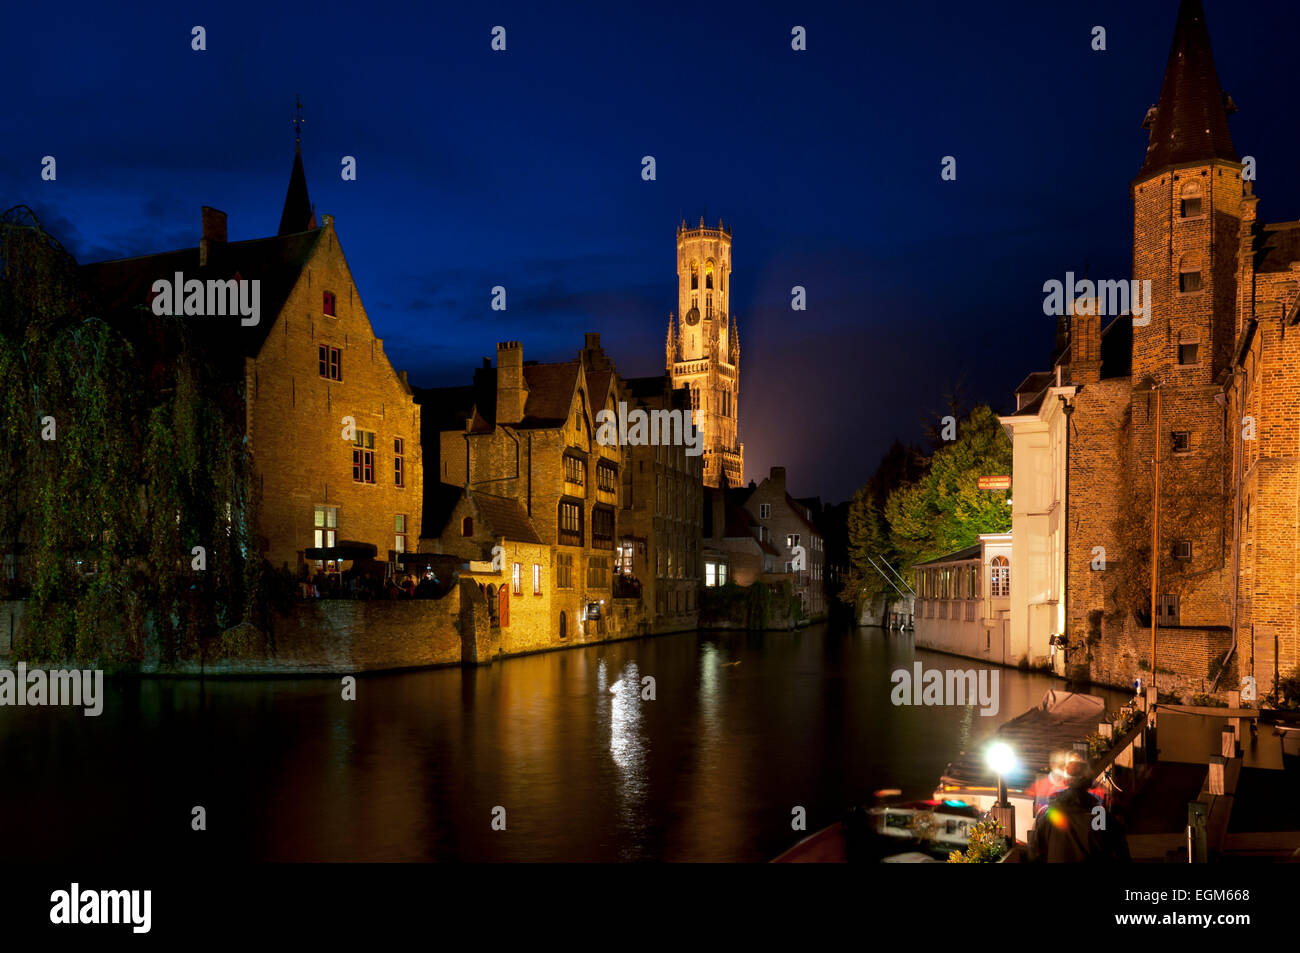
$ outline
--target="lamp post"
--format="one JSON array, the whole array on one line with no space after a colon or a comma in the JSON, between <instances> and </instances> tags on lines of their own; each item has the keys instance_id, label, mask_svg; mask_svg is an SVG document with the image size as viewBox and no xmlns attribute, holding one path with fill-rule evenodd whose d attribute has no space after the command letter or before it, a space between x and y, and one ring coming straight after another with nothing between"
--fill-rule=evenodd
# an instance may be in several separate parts
<instances>
[{"instance_id":1,"label":"lamp post","mask_svg":"<svg viewBox=\"0 0 1300 953\"><path fill-rule=\"evenodd\" d=\"M1017 767L1018 762L1014 752L1006 742L994 742L985 751L986 764L997 776L997 801L991 811L993 818L1001 824L1014 846L1016 838L1014 810L1008 801L1007 776Z\"/></svg>"}]
</instances>

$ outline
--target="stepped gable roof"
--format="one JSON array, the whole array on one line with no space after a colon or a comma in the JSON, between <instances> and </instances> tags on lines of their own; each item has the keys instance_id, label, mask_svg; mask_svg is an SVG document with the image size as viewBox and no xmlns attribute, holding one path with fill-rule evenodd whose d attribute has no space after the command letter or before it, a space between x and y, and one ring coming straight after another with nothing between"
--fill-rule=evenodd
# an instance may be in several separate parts
<instances>
[{"instance_id":1,"label":"stepped gable roof","mask_svg":"<svg viewBox=\"0 0 1300 953\"><path fill-rule=\"evenodd\" d=\"M192 341L218 360L236 361L242 374L242 357L256 357L315 248L322 231L318 229L289 235L211 245L207 266L200 268L198 247L151 255L81 265L80 275L99 315L123 332L134 344L155 340L153 329L159 319L153 315L150 305L153 282L162 279L173 280L176 272L182 273L185 280L234 279L259 280L260 323L243 327L237 316L185 318L193 334Z\"/></svg>"},{"instance_id":2,"label":"stepped gable roof","mask_svg":"<svg viewBox=\"0 0 1300 953\"><path fill-rule=\"evenodd\" d=\"M1150 135L1147 152L1138 178L1145 178L1169 166L1215 159L1240 161L1228 130L1228 114L1236 109L1222 92L1215 67L1204 11L1200 0L1183 0L1180 7L1161 92L1154 116L1149 119Z\"/></svg>"}]
</instances>

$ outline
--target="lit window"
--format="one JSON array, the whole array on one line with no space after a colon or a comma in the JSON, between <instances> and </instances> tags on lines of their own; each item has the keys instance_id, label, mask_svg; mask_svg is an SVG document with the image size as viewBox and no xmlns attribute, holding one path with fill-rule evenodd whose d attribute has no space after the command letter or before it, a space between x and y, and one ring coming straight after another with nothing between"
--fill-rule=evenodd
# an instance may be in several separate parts
<instances>
[{"instance_id":1,"label":"lit window","mask_svg":"<svg viewBox=\"0 0 1300 953\"><path fill-rule=\"evenodd\" d=\"M1001 556L995 556L990 562L990 593L993 598L1009 597L1009 577L1010 571L1008 558Z\"/></svg>"},{"instance_id":2,"label":"lit window","mask_svg":"<svg viewBox=\"0 0 1300 953\"><path fill-rule=\"evenodd\" d=\"M314 510L314 548L328 548L337 545L338 507L316 506ZM323 560L315 560L317 569L325 568ZM329 570L333 572L334 564L331 560Z\"/></svg>"},{"instance_id":3,"label":"lit window","mask_svg":"<svg viewBox=\"0 0 1300 953\"><path fill-rule=\"evenodd\" d=\"M533 566L533 594L539 597L542 593L541 588L541 579L542 569L541 565L535 563Z\"/></svg>"},{"instance_id":4,"label":"lit window","mask_svg":"<svg viewBox=\"0 0 1300 953\"><path fill-rule=\"evenodd\" d=\"M374 484L374 444L375 436L374 432L357 430L354 438L353 459L353 474L354 482Z\"/></svg>"},{"instance_id":5,"label":"lit window","mask_svg":"<svg viewBox=\"0 0 1300 953\"><path fill-rule=\"evenodd\" d=\"M401 553L406 552L406 516L398 513L395 517L394 529L395 527L395 541L394 548L396 552Z\"/></svg>"},{"instance_id":6,"label":"lit window","mask_svg":"<svg viewBox=\"0 0 1300 953\"><path fill-rule=\"evenodd\" d=\"M514 595L522 595L522 563L515 562L512 568L512 590Z\"/></svg>"}]
</instances>

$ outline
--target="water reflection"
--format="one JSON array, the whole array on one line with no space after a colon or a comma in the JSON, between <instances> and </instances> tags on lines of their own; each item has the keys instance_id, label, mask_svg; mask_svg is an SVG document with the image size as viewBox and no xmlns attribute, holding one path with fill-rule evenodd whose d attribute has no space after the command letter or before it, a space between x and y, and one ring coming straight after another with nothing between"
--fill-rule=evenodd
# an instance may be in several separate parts
<instances>
[{"instance_id":1,"label":"water reflection","mask_svg":"<svg viewBox=\"0 0 1300 953\"><path fill-rule=\"evenodd\" d=\"M948 760L1061 684L1042 676L1001 670L999 717L983 718L975 708L893 707L890 672L919 660L932 667L976 664L915 649L910 640L871 629L832 630L821 625L794 633L693 633L529 656L484 667L358 678L356 701L343 701L338 680L111 682L100 718L60 709L0 708L0 761L7 769L0 790L0 859L57 861L123 856L191 863L248 860L765 860L798 838L790 825L792 807L805 807L812 831L880 787L901 787L908 796L928 796ZM197 840L188 822L193 805L207 809L210 835ZM492 810L506 808L507 830L491 829ZM655 678L655 700L640 697L645 676Z\"/></svg>"}]
</instances>

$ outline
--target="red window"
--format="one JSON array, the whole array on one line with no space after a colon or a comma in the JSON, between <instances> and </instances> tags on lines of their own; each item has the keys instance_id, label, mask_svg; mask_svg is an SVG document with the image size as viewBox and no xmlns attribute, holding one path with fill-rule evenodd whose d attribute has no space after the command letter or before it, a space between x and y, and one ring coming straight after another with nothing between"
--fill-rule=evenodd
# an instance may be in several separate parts
<instances>
[{"instance_id":1,"label":"red window","mask_svg":"<svg viewBox=\"0 0 1300 953\"><path fill-rule=\"evenodd\" d=\"M323 312L325 315L336 316L335 305L335 296L333 292L325 291L323 294Z\"/></svg>"}]
</instances>

